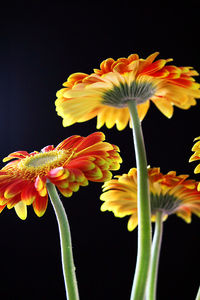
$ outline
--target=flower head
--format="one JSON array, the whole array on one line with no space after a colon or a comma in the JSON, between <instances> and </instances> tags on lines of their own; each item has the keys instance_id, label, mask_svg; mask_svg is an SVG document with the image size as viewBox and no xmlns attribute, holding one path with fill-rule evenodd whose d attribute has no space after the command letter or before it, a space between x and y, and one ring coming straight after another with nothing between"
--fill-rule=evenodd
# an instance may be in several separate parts
<instances>
[{"instance_id":1,"label":"flower head","mask_svg":"<svg viewBox=\"0 0 200 300\"><path fill-rule=\"evenodd\" d=\"M68 126L78 122L84 122L97 116L97 128L102 127L105 123L108 128L112 128L115 124L120 131L125 128L130 120L130 116L127 106L128 101L137 101L138 114L141 120L144 118L148 110L151 100L163 114L169 118L173 115L173 105L183 109L187 109L196 104L195 98L200 98L199 84L195 82L194 77L199 74L191 67L177 67L173 65L165 65L173 59L161 59L154 61L156 56L160 53L156 52L144 59L140 58L137 54L132 54L127 58L120 58L116 60L110 58L103 61L100 66L100 69L94 69L94 73L90 74L80 73L75 73L70 76L67 81L62 85L65 87L57 92L56 108L57 112L63 119L63 126Z\"/></svg>"},{"instance_id":2,"label":"flower head","mask_svg":"<svg viewBox=\"0 0 200 300\"><path fill-rule=\"evenodd\" d=\"M189 162L196 161L196 160L200 160L200 137L198 137L194 139L196 140L194 141L197 141L194 145L192 149L192 150L194 153L190 158ZM194 171L195 174L200 173L200 162L196 167ZM199 192L200 190L200 183L199 183L197 188L198 190Z\"/></svg>"},{"instance_id":3,"label":"flower head","mask_svg":"<svg viewBox=\"0 0 200 300\"><path fill-rule=\"evenodd\" d=\"M152 221L155 221L155 215L157 211L162 211L164 220L169 216L167 215L175 214L184 219L187 223L191 223L191 213L193 213L200 217L200 192L197 191L197 183L193 180L187 179L189 175L176 175L177 172L171 171L164 175L161 173L159 168L149 168L148 172L150 195L151 211ZM131 168L128 174L124 174L121 176L116 176L118 179L113 179L104 183L103 188L103 192L100 198L101 200L105 201L101 207L102 212L108 210L113 212L116 217L130 216L128 223L128 230L132 230L138 225L137 206L137 169Z\"/></svg>"},{"instance_id":4,"label":"flower head","mask_svg":"<svg viewBox=\"0 0 200 300\"><path fill-rule=\"evenodd\" d=\"M14 207L17 214L21 219L25 219L27 215L27 206L32 204L35 212L40 218L45 212L47 207L48 197L46 183L48 180L53 183L64 196L71 197L72 193L78 191L80 186L84 186L88 185L88 180L98 182L103 182L112 178L111 170L117 170L121 161L118 151L118 147L104 141L104 135L100 132L96 132L86 137L82 137L77 135L72 136L66 139L54 148L53 145L47 146L39 152L35 151L31 153L24 151L18 151L10 154L2 161L6 162L15 159L9 163L0 170L0 213L6 205L10 209Z\"/></svg>"}]
</instances>

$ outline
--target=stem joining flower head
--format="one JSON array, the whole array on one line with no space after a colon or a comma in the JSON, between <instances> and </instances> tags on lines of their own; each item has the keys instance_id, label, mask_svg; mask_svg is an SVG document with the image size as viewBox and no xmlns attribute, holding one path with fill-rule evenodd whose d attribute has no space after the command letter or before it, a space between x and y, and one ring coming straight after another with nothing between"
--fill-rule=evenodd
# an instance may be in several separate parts
<instances>
[{"instance_id":1,"label":"stem joining flower head","mask_svg":"<svg viewBox=\"0 0 200 300\"><path fill-rule=\"evenodd\" d=\"M103 96L103 104L119 108L126 107L128 101L136 101L137 105L145 102L149 99L154 95L156 89L153 85L152 83L146 82L142 82L132 81L131 84L124 83L120 83L119 86L114 86L113 89L106 91L106 92Z\"/></svg>"},{"instance_id":2,"label":"stem joining flower head","mask_svg":"<svg viewBox=\"0 0 200 300\"><path fill-rule=\"evenodd\" d=\"M157 215L155 214L159 211L163 213L163 215L169 215L175 212L176 208L178 208L181 203L181 200L172 195L166 194L155 194L151 193L150 195L151 203L151 211L152 215Z\"/></svg>"}]
</instances>

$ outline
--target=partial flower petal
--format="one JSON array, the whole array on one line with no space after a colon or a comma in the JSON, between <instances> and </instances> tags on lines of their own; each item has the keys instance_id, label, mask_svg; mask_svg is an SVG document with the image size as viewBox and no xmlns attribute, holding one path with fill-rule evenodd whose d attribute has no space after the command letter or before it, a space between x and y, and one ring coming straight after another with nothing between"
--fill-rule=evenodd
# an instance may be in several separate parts
<instances>
[{"instance_id":1,"label":"partial flower petal","mask_svg":"<svg viewBox=\"0 0 200 300\"><path fill-rule=\"evenodd\" d=\"M27 208L26 204L22 201L21 201L14 206L16 213L20 219L25 220L27 217Z\"/></svg>"},{"instance_id":2,"label":"partial flower petal","mask_svg":"<svg viewBox=\"0 0 200 300\"><path fill-rule=\"evenodd\" d=\"M48 197L47 195L43 197L39 196L38 195L33 203L33 207L34 211L38 217L42 217L44 214L47 208L48 201Z\"/></svg>"}]
</instances>

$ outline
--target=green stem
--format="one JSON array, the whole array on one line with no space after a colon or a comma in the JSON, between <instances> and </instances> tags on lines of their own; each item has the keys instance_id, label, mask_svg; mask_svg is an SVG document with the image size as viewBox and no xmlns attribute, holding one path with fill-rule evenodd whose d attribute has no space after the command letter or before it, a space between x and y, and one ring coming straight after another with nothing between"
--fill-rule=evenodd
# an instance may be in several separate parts
<instances>
[{"instance_id":1,"label":"green stem","mask_svg":"<svg viewBox=\"0 0 200 300\"><path fill-rule=\"evenodd\" d=\"M70 233L70 229L66 213L61 201L58 195L57 191L55 187L52 183L48 182L47 183L47 189L54 209L56 216L58 224L60 237L61 247L62 265L65 284L66 292L66 299L71 300L79 300L79 297L77 283L75 274L75 270L72 251L71 237Z\"/></svg>"},{"instance_id":2,"label":"green stem","mask_svg":"<svg viewBox=\"0 0 200 300\"><path fill-rule=\"evenodd\" d=\"M153 238L152 249L151 262L151 266L150 270L149 279L147 287L147 293L146 300L156 300L156 293L157 279L159 262L160 252L162 240L163 226L162 216L162 212L160 211L159 210L156 214L156 218L155 229Z\"/></svg>"},{"instance_id":3,"label":"green stem","mask_svg":"<svg viewBox=\"0 0 200 300\"><path fill-rule=\"evenodd\" d=\"M133 135L135 150L137 170L138 198L138 247L137 260L134 278L132 290L131 295L131 300L142 300L144 299L150 264L151 250L151 231L150 208L150 203L148 181L147 163L146 156L145 148L140 120L139 119L137 111L137 106L135 101L129 101L128 104L133 126Z\"/></svg>"},{"instance_id":4,"label":"green stem","mask_svg":"<svg viewBox=\"0 0 200 300\"><path fill-rule=\"evenodd\" d=\"M200 300L200 286L196 297L195 300Z\"/></svg>"}]
</instances>

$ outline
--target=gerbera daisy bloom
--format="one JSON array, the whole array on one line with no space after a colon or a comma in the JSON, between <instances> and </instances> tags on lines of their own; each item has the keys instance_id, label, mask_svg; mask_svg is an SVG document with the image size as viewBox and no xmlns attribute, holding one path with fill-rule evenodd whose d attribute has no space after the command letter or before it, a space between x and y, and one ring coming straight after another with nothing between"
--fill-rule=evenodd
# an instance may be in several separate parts
<instances>
[{"instance_id":1,"label":"gerbera daisy bloom","mask_svg":"<svg viewBox=\"0 0 200 300\"><path fill-rule=\"evenodd\" d=\"M198 138L195 138L195 142L197 139L197 141L194 145L192 149L192 150L194 153L191 157L189 161L190 162L200 160L200 137L196 137ZM200 162L196 167L194 171L195 174L200 173ZM200 190L200 183L199 183L197 188L198 190L199 192Z\"/></svg>"},{"instance_id":2,"label":"gerbera daisy bloom","mask_svg":"<svg viewBox=\"0 0 200 300\"><path fill-rule=\"evenodd\" d=\"M197 191L197 181L188 179L188 175L176 175L177 172L171 171L166 174L162 174L159 168L148 168L148 174L150 194L151 211L152 221L155 221L156 212L161 211L163 216L163 221L169 216L167 215L175 214L184 219L187 223L191 223L191 214L193 213L200 217L200 192ZM131 231L138 225L137 206L137 168L131 168L128 174L124 174L121 176L116 176L117 179L113 179L104 183L103 188L103 192L100 198L101 200L105 201L101 207L101 211L112 211L116 217L130 216L128 223L128 230Z\"/></svg>"},{"instance_id":3,"label":"gerbera daisy bloom","mask_svg":"<svg viewBox=\"0 0 200 300\"><path fill-rule=\"evenodd\" d=\"M56 108L57 112L63 119L63 126L69 126L77 122L84 122L97 116L97 128L101 128L105 124L108 128L112 128L116 124L118 130L123 130L130 121L130 116L127 104L130 101L136 101L140 121L144 118L148 110L151 100L164 115L169 118L173 115L173 105L183 109L187 109L196 104L195 98L200 98L199 84L195 82L194 77L199 74L191 67L179 67L172 65L165 65L173 59L161 59L154 61L159 53L155 52L145 59L139 58L138 54L132 54L126 58L120 58L116 60L109 58L102 62L99 69L94 69L94 73L90 74L80 73L75 73L69 76L62 89L57 92Z\"/></svg>"},{"instance_id":4,"label":"gerbera daisy bloom","mask_svg":"<svg viewBox=\"0 0 200 300\"><path fill-rule=\"evenodd\" d=\"M49 181L57 187L61 194L67 197L71 197L72 193L78 191L79 187L88 185L88 180L98 182L102 182L111 179L112 175L110 171L119 169L119 164L121 160L118 147L104 141L104 134L100 132L96 132L86 137L75 135L68 138L63 141L57 146L50 145L45 147L39 152L35 151L31 153L24 151L18 151L10 154L2 161L6 162L15 159L9 163L0 170L0 213L6 205L9 210L14 207L17 214L21 219L26 219L27 215L27 205L32 205L37 216L42 216L46 211L48 200L46 182Z\"/></svg>"}]
</instances>

